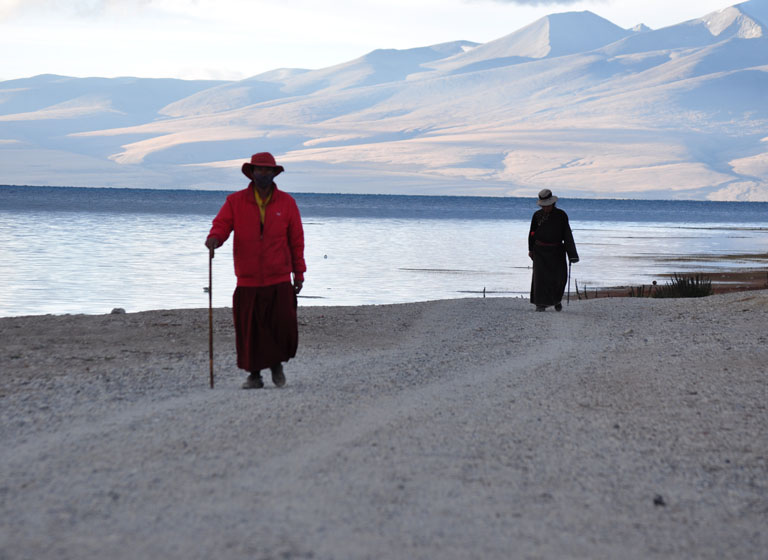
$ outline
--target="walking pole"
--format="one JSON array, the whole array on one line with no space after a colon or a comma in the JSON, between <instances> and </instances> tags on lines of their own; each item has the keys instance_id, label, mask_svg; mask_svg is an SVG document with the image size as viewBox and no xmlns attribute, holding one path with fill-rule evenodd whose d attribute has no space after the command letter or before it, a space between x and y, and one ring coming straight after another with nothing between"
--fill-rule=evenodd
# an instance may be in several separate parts
<instances>
[{"instance_id":1,"label":"walking pole","mask_svg":"<svg viewBox=\"0 0 768 560\"><path fill-rule=\"evenodd\" d=\"M214 257L214 250L211 246L209 249L209 283L208 287L209 303L209 350L210 372L210 388L214 389L213 349L213 324L212 301L212 261Z\"/></svg>"},{"instance_id":2,"label":"walking pole","mask_svg":"<svg viewBox=\"0 0 768 560\"><path fill-rule=\"evenodd\" d=\"M569 305L570 295L570 290L571 270L571 262L569 258L568 280L568 284L567 301L567 305Z\"/></svg>"}]
</instances>

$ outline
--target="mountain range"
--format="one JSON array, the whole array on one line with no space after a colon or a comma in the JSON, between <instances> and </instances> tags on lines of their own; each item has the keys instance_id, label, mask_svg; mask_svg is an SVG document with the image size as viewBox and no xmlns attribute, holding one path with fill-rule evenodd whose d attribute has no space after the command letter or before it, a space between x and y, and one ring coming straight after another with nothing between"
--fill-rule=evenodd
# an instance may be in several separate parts
<instances>
[{"instance_id":1,"label":"mountain range","mask_svg":"<svg viewBox=\"0 0 768 560\"><path fill-rule=\"evenodd\" d=\"M545 186L560 196L583 197L768 201L768 0L751 0L702 17L653 31L642 25L626 30L589 11L552 14L501 38L483 44L461 41L404 50L381 49L344 63L318 70L278 69L239 81L199 81L129 78L80 78L46 75L0 82L0 184L212 189L235 190L244 184L239 165L257 151L271 151L287 171L277 182L288 191L511 196L533 196Z\"/></svg>"}]
</instances>

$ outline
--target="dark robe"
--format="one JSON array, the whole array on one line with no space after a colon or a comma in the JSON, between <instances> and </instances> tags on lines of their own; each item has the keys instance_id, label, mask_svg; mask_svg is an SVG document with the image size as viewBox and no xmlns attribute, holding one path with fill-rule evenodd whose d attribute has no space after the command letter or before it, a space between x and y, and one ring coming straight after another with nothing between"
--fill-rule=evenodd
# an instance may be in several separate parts
<instances>
[{"instance_id":1,"label":"dark robe","mask_svg":"<svg viewBox=\"0 0 768 560\"><path fill-rule=\"evenodd\" d=\"M530 302L539 306L551 306L561 302L567 282L567 270L566 253L570 260L578 259L578 256L567 214L558 208L554 208L548 215L543 209L535 212L532 218L528 240L528 246L533 258L533 271L530 295Z\"/></svg>"},{"instance_id":2,"label":"dark robe","mask_svg":"<svg viewBox=\"0 0 768 560\"><path fill-rule=\"evenodd\" d=\"M295 357L298 345L297 300L293 286L289 281L279 284L262 287L236 287L233 297L233 310L235 329L238 367L250 372L255 372L278 365Z\"/></svg>"}]
</instances>

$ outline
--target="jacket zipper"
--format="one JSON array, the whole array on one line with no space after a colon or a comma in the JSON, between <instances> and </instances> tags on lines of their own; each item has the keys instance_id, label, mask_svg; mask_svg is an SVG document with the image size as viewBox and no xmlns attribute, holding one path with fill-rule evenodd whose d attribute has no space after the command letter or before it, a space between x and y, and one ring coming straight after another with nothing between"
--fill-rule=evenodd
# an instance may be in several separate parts
<instances>
[{"instance_id":1,"label":"jacket zipper","mask_svg":"<svg viewBox=\"0 0 768 560\"><path fill-rule=\"evenodd\" d=\"M274 188L271 194L270 193L270 199L265 206L264 216L264 220L263 223L260 219L260 240L262 240L263 242L264 236L264 231L267 215L267 210L268 206L274 201L271 198L274 194Z\"/></svg>"}]
</instances>

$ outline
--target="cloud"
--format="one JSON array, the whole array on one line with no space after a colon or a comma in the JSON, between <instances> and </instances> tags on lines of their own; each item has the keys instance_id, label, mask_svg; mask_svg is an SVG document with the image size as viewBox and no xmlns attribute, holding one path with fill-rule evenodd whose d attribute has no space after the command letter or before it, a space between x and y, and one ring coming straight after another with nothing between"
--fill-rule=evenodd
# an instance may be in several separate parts
<instances>
[{"instance_id":1,"label":"cloud","mask_svg":"<svg viewBox=\"0 0 768 560\"><path fill-rule=\"evenodd\" d=\"M22 0L0 0L0 22L11 18L19 14L22 10L23 5Z\"/></svg>"},{"instance_id":2,"label":"cloud","mask_svg":"<svg viewBox=\"0 0 768 560\"><path fill-rule=\"evenodd\" d=\"M583 0L492 0L493 2L530 6L560 5L566 5L575 4L583 2Z\"/></svg>"},{"instance_id":3,"label":"cloud","mask_svg":"<svg viewBox=\"0 0 768 560\"><path fill-rule=\"evenodd\" d=\"M63 0L0 0L0 21L8 20L29 15L38 15L46 17L57 16L96 17L115 14L135 13L153 4L158 4L157 0L73 0L69 1Z\"/></svg>"}]
</instances>

